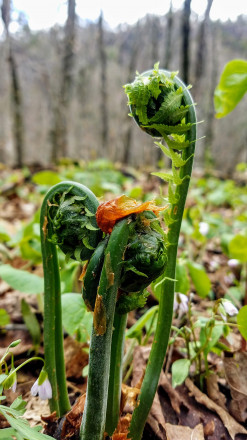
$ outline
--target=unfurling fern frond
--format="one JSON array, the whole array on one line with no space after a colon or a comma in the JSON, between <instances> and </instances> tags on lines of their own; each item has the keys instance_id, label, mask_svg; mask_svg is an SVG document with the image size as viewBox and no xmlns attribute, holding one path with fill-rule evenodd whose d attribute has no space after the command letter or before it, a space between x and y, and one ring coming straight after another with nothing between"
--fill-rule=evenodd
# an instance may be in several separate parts
<instances>
[{"instance_id":1,"label":"unfurling fern frond","mask_svg":"<svg viewBox=\"0 0 247 440\"><path fill-rule=\"evenodd\" d=\"M168 134L184 134L190 130L192 124L187 124L185 121L190 105L185 105L184 98L184 91L182 87L177 85L174 79L176 75L175 72L168 75L163 71L158 70L158 62L154 67L154 71L138 75L133 83L124 86L126 94L128 95L131 114L143 130L154 137L163 137ZM181 150L186 146L181 141ZM175 149L180 149L176 143Z\"/></svg>"}]
</instances>

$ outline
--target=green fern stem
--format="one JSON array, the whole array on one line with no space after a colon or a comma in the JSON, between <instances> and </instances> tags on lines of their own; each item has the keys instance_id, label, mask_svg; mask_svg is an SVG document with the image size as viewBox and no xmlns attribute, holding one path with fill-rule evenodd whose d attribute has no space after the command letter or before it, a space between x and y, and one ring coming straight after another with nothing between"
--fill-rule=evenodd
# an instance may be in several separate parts
<instances>
[{"instance_id":1,"label":"green fern stem","mask_svg":"<svg viewBox=\"0 0 247 440\"><path fill-rule=\"evenodd\" d=\"M58 417L64 415L70 408L66 382L64 358L61 301L60 278L56 246L52 241L54 230L51 216L50 215L50 207L54 205L54 201L69 191L76 197L87 198L87 204L95 212L98 205L97 199L91 191L83 185L73 182L63 182L52 187L45 196L41 209L40 221L41 231L41 243L43 264L44 276L44 338L45 366L52 388L52 398L49 402L51 412L56 411Z\"/></svg>"},{"instance_id":2,"label":"green fern stem","mask_svg":"<svg viewBox=\"0 0 247 440\"><path fill-rule=\"evenodd\" d=\"M125 218L117 223L114 227L109 240L105 253L105 257L95 304L94 313L94 322L90 346L88 380L85 406L80 433L80 440L102 440L104 435L106 420L107 402L108 388L109 380L113 323L117 294L120 282L120 276L122 268L121 264L128 240L129 236L129 219Z\"/></svg>"},{"instance_id":3,"label":"green fern stem","mask_svg":"<svg viewBox=\"0 0 247 440\"><path fill-rule=\"evenodd\" d=\"M173 313L174 290L175 286L175 277L177 250L181 224L185 204L192 170L196 139L196 115L193 100L185 85L179 78L174 77L175 84L183 89L183 100L185 105L189 105L188 112L186 116L186 122L191 123L190 130L186 133L186 138L189 142L189 146L182 151L182 159L186 162L179 170L180 184L176 185L175 198L178 202L171 205L170 217L171 221L168 232L168 240L169 244L167 252L168 262L165 272L165 280L163 286L163 291L160 297L157 325L154 339L141 390L137 404L133 414L128 437L134 440L141 440L147 417L152 405L153 400L156 392L160 375L163 365L168 343L170 332ZM164 73L169 75L169 71Z\"/></svg>"},{"instance_id":4,"label":"green fern stem","mask_svg":"<svg viewBox=\"0 0 247 440\"><path fill-rule=\"evenodd\" d=\"M122 380L122 364L124 347L125 337L126 324L127 320L127 314L119 315L116 311L114 319L112 340L111 353L110 373L108 395L107 410L105 431L111 436L115 430L117 426L119 420L120 410L121 390Z\"/></svg>"}]
</instances>

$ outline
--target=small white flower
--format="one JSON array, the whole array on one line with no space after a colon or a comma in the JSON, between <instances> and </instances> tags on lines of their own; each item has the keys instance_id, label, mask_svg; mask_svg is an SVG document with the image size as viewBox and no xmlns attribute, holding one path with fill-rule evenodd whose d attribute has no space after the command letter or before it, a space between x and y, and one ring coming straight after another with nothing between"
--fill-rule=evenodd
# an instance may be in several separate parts
<instances>
[{"instance_id":1,"label":"small white flower","mask_svg":"<svg viewBox=\"0 0 247 440\"><path fill-rule=\"evenodd\" d=\"M51 385L48 379L47 377L41 385L38 384L39 380L38 378L31 388L31 395L33 396L37 396L37 394L38 394L41 400L51 399L52 397L52 390Z\"/></svg>"},{"instance_id":2,"label":"small white flower","mask_svg":"<svg viewBox=\"0 0 247 440\"><path fill-rule=\"evenodd\" d=\"M224 280L227 285L229 285L233 284L236 278L234 274L232 273L230 273L224 277Z\"/></svg>"},{"instance_id":3,"label":"small white flower","mask_svg":"<svg viewBox=\"0 0 247 440\"><path fill-rule=\"evenodd\" d=\"M17 385L17 381L16 379L11 388L14 393L16 392Z\"/></svg>"},{"instance_id":4,"label":"small white flower","mask_svg":"<svg viewBox=\"0 0 247 440\"><path fill-rule=\"evenodd\" d=\"M175 295L173 309L174 312L178 312L179 319L180 317L188 312L188 303L189 297L184 294L180 293L176 293Z\"/></svg>"},{"instance_id":5,"label":"small white flower","mask_svg":"<svg viewBox=\"0 0 247 440\"><path fill-rule=\"evenodd\" d=\"M209 230L209 224L205 222L200 222L199 225L199 232L204 236L206 236L208 234Z\"/></svg>"},{"instance_id":6,"label":"small white flower","mask_svg":"<svg viewBox=\"0 0 247 440\"><path fill-rule=\"evenodd\" d=\"M231 301L226 300L222 300L222 304L226 313L230 316L234 316L238 314L238 310L231 302Z\"/></svg>"},{"instance_id":7,"label":"small white flower","mask_svg":"<svg viewBox=\"0 0 247 440\"><path fill-rule=\"evenodd\" d=\"M227 264L228 264L229 267L232 268L238 267L240 264L239 260L235 259L230 259Z\"/></svg>"},{"instance_id":8,"label":"small white flower","mask_svg":"<svg viewBox=\"0 0 247 440\"><path fill-rule=\"evenodd\" d=\"M213 260L211 261L209 261L209 266L212 271L214 271L218 269L219 267L219 263Z\"/></svg>"}]
</instances>

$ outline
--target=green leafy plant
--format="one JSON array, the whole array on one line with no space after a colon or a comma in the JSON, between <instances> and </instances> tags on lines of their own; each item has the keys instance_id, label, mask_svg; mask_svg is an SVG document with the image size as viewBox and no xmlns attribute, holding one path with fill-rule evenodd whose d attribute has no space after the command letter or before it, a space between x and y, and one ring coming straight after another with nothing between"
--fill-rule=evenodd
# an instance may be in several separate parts
<instances>
[{"instance_id":1,"label":"green leafy plant","mask_svg":"<svg viewBox=\"0 0 247 440\"><path fill-rule=\"evenodd\" d=\"M243 60L234 60L227 63L223 71L221 76L220 81L215 91L214 97L214 101L216 113L216 118L223 118L233 110L241 100L247 91L247 61Z\"/></svg>"},{"instance_id":2,"label":"green leafy plant","mask_svg":"<svg viewBox=\"0 0 247 440\"><path fill-rule=\"evenodd\" d=\"M181 385L188 376L191 366L194 365L194 375L197 379L201 388L203 388L203 381L210 375L210 371L208 363L208 353L213 352L220 356L222 351L229 351L228 347L220 341L220 338L229 334L231 326L236 326L236 321L227 321L230 317L238 316L238 310L230 301L223 299L216 301L212 310L210 310L210 316L206 317L194 318L192 311L192 303L190 298L186 297L187 301L181 298L181 294L177 294L181 301L176 310L179 316L180 308L182 312L180 319L186 314L187 324L179 327L172 326L172 337L169 344L173 344L178 336L184 340L184 349L182 354L186 353L185 357L176 361L172 365L172 382L173 386Z\"/></svg>"},{"instance_id":3,"label":"green leafy plant","mask_svg":"<svg viewBox=\"0 0 247 440\"><path fill-rule=\"evenodd\" d=\"M8 421L10 428L1 429L0 438L5 439L10 439L15 438L18 440L45 440L51 439L51 437L40 432L43 426L38 426L33 428L29 426L28 422L23 417L27 403L22 398L22 396L18 396L10 406L0 405L0 414ZM17 383L17 373L23 366L32 361L40 361L44 362L42 358L38 357L33 357L28 359L16 368L14 366L14 356L11 352L11 349L17 346L22 341L16 340L11 343L7 348L3 356L0 360L0 399L3 403L6 397L2 395L4 390L12 388L15 392ZM38 380L36 381L38 386L42 387L46 381L49 389L49 384L46 371L42 369ZM8 367L6 360L9 355L11 356L11 367ZM43 393L42 398L46 399L49 397L44 390ZM33 391L36 385L34 384L31 391Z\"/></svg>"}]
</instances>

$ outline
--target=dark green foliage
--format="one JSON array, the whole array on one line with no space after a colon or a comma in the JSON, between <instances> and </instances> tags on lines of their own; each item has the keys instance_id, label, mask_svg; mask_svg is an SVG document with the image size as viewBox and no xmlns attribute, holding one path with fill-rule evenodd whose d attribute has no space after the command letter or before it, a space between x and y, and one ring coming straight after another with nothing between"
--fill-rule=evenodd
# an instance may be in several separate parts
<instances>
[{"instance_id":1,"label":"dark green foliage","mask_svg":"<svg viewBox=\"0 0 247 440\"><path fill-rule=\"evenodd\" d=\"M128 244L126 249L120 286L121 290L125 292L140 292L146 287L164 271L167 260L166 254L165 235L155 214L150 211L146 211L138 215L132 227Z\"/></svg>"},{"instance_id":2,"label":"dark green foliage","mask_svg":"<svg viewBox=\"0 0 247 440\"><path fill-rule=\"evenodd\" d=\"M122 314L145 305L147 293L143 293L144 288L148 286L151 282L162 274L165 268L167 260L166 251L166 237L164 231L162 230L158 219L152 211L145 211L139 214L133 219L130 228L130 235L124 256L120 280L120 295L117 302L117 309L118 313ZM108 237L100 242L89 261L84 280L84 286L82 292L84 301L88 307L94 310L94 306L105 255L105 249L108 242Z\"/></svg>"},{"instance_id":3,"label":"dark green foliage","mask_svg":"<svg viewBox=\"0 0 247 440\"><path fill-rule=\"evenodd\" d=\"M89 261L87 268L86 273L83 280L83 284L82 295L86 305L89 309L94 310L94 308L101 272L103 265L105 255L105 251L108 241L109 237L107 237L99 243Z\"/></svg>"},{"instance_id":4,"label":"dark green foliage","mask_svg":"<svg viewBox=\"0 0 247 440\"><path fill-rule=\"evenodd\" d=\"M52 223L53 232L51 240L54 244L58 245L68 258L70 258L82 261L89 259L102 236L102 233L97 226L95 216L96 209L92 204L87 195L83 196L72 195L70 189L62 194L55 194L54 199L49 205L48 222L51 221Z\"/></svg>"},{"instance_id":5,"label":"dark green foliage","mask_svg":"<svg viewBox=\"0 0 247 440\"><path fill-rule=\"evenodd\" d=\"M121 292L121 294L117 302L116 309L117 313L120 314L125 314L129 312L138 308L143 308L145 305L149 294L147 290L144 291L127 294L123 292Z\"/></svg>"}]
</instances>

